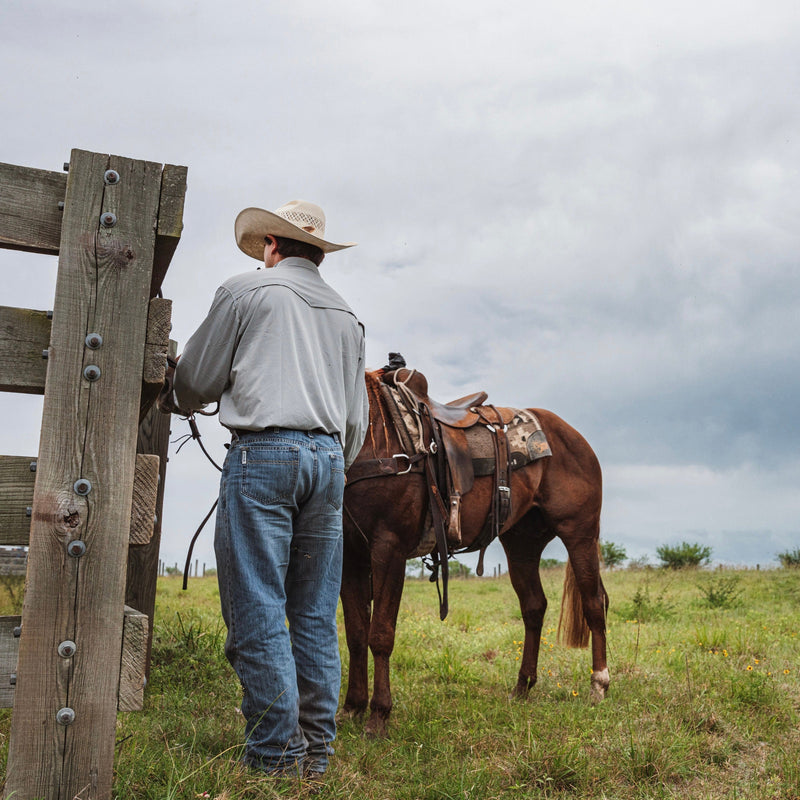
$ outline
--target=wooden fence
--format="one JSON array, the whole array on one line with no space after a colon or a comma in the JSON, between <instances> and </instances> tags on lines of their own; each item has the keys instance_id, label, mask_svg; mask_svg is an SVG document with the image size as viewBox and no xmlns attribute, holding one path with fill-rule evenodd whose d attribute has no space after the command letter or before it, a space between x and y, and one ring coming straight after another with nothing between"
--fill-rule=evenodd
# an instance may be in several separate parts
<instances>
[{"instance_id":1,"label":"wooden fence","mask_svg":"<svg viewBox=\"0 0 800 800\"><path fill-rule=\"evenodd\" d=\"M52 312L0 307L0 391L45 394L38 456L0 456L0 545L29 545L23 617L0 617L0 705L14 705L4 795L9 800L82 800L111 798L116 711L141 708L148 661L157 572L169 420L151 407L163 380L169 343L171 303L157 296L181 234L187 168L74 150L64 173L0 164L0 247L58 255L58 271Z\"/></svg>"}]
</instances>

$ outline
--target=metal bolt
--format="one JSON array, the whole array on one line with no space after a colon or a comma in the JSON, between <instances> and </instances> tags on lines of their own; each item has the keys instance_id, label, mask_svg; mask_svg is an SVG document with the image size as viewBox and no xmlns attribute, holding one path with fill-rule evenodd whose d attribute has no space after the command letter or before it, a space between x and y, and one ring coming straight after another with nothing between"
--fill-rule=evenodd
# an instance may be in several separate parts
<instances>
[{"instance_id":1,"label":"metal bolt","mask_svg":"<svg viewBox=\"0 0 800 800\"><path fill-rule=\"evenodd\" d=\"M79 558L85 554L86 550L86 546L84 542L80 540L72 540L67 546L67 551L68 555L74 558Z\"/></svg>"},{"instance_id":2,"label":"metal bolt","mask_svg":"<svg viewBox=\"0 0 800 800\"><path fill-rule=\"evenodd\" d=\"M70 640L66 640L60 643L57 650L59 655L63 658L68 658L72 657L75 653L77 648L76 643Z\"/></svg>"},{"instance_id":3,"label":"metal bolt","mask_svg":"<svg viewBox=\"0 0 800 800\"><path fill-rule=\"evenodd\" d=\"M101 374L100 368L96 365L89 365L84 369L83 374L87 381L93 382L98 380Z\"/></svg>"},{"instance_id":4,"label":"metal bolt","mask_svg":"<svg viewBox=\"0 0 800 800\"><path fill-rule=\"evenodd\" d=\"M68 172L70 167L70 166L69 162L64 162L63 165L63 171Z\"/></svg>"},{"instance_id":5,"label":"metal bolt","mask_svg":"<svg viewBox=\"0 0 800 800\"><path fill-rule=\"evenodd\" d=\"M87 479L81 478L74 483L73 488L76 494L82 496L86 496L91 492L92 488L91 482Z\"/></svg>"},{"instance_id":6,"label":"metal bolt","mask_svg":"<svg viewBox=\"0 0 800 800\"><path fill-rule=\"evenodd\" d=\"M46 349L42 351L42 358L46 360L49 358L49 349Z\"/></svg>"},{"instance_id":7,"label":"metal bolt","mask_svg":"<svg viewBox=\"0 0 800 800\"><path fill-rule=\"evenodd\" d=\"M53 310L48 310L46 313L47 319L51 319L52 321L53 315Z\"/></svg>"},{"instance_id":8,"label":"metal bolt","mask_svg":"<svg viewBox=\"0 0 800 800\"><path fill-rule=\"evenodd\" d=\"M38 462L34 461L30 463L30 471L32 472L36 472L37 468L37 463Z\"/></svg>"},{"instance_id":9,"label":"metal bolt","mask_svg":"<svg viewBox=\"0 0 800 800\"><path fill-rule=\"evenodd\" d=\"M63 212L65 205L64 201L59 201L58 204L58 209Z\"/></svg>"},{"instance_id":10,"label":"metal bolt","mask_svg":"<svg viewBox=\"0 0 800 800\"><path fill-rule=\"evenodd\" d=\"M104 173L104 180L105 184L110 185L117 184L120 180L120 176L118 172L114 170L110 169Z\"/></svg>"},{"instance_id":11,"label":"metal bolt","mask_svg":"<svg viewBox=\"0 0 800 800\"><path fill-rule=\"evenodd\" d=\"M26 515L27 517L31 517L32 515L32 508L31 506L27 506L26 509Z\"/></svg>"},{"instance_id":12,"label":"metal bolt","mask_svg":"<svg viewBox=\"0 0 800 800\"><path fill-rule=\"evenodd\" d=\"M56 715L56 719L58 723L64 726L68 726L74 722L76 717L74 710L68 707L64 707L59 710Z\"/></svg>"},{"instance_id":13,"label":"metal bolt","mask_svg":"<svg viewBox=\"0 0 800 800\"><path fill-rule=\"evenodd\" d=\"M16 638L20 638L22 629L21 626L17 626L13 628L13 636Z\"/></svg>"},{"instance_id":14,"label":"metal bolt","mask_svg":"<svg viewBox=\"0 0 800 800\"><path fill-rule=\"evenodd\" d=\"M9 685L14 686L16 685L17 677L16 673L11 673L9 677Z\"/></svg>"},{"instance_id":15,"label":"metal bolt","mask_svg":"<svg viewBox=\"0 0 800 800\"><path fill-rule=\"evenodd\" d=\"M116 215L111 212L106 212L101 215L100 220L101 225L106 228L110 228L116 225L117 220Z\"/></svg>"},{"instance_id":16,"label":"metal bolt","mask_svg":"<svg viewBox=\"0 0 800 800\"><path fill-rule=\"evenodd\" d=\"M103 340L102 336L98 333L89 333L85 338L85 343L87 347L94 350L99 348L103 344Z\"/></svg>"}]
</instances>

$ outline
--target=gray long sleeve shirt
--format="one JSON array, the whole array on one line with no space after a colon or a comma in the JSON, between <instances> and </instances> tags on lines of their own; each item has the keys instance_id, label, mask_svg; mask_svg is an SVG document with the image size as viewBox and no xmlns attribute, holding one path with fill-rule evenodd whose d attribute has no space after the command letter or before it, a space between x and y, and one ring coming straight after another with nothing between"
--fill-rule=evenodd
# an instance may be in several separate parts
<instances>
[{"instance_id":1,"label":"gray long sleeve shirt","mask_svg":"<svg viewBox=\"0 0 800 800\"><path fill-rule=\"evenodd\" d=\"M368 424L368 402L364 378L365 346L362 326L344 300L321 278L317 266L305 259L293 257L283 259L274 267L230 277L218 290L207 317L187 343L174 376L175 395L180 408L193 411L218 400L220 407L220 422L228 428L256 430L274 426L298 430L320 429L341 435L346 469L351 465L362 445Z\"/></svg>"}]
</instances>

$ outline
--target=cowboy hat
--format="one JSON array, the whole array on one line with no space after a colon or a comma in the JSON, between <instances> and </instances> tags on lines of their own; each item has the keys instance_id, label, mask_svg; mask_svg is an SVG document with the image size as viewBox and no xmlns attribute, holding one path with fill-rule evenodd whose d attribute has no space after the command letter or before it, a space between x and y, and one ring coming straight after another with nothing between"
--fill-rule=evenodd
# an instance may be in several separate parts
<instances>
[{"instance_id":1,"label":"cowboy hat","mask_svg":"<svg viewBox=\"0 0 800 800\"><path fill-rule=\"evenodd\" d=\"M271 235L304 242L320 248L326 253L355 246L355 242L337 244L325 240L325 215L321 207L308 201L293 200L278 208L274 213L258 208L247 208L240 212L235 221L235 234L238 247L246 254L260 261L264 256L265 236Z\"/></svg>"}]
</instances>

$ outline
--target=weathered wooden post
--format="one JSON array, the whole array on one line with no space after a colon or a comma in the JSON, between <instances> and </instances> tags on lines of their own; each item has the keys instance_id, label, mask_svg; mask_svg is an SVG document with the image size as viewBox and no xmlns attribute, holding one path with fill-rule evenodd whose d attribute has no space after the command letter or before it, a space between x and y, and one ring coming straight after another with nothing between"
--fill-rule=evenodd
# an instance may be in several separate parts
<instances>
[{"instance_id":1,"label":"weathered wooden post","mask_svg":"<svg viewBox=\"0 0 800 800\"><path fill-rule=\"evenodd\" d=\"M126 694L126 672L132 668L124 653L146 650L146 627L123 625L129 541L150 542L157 505L158 474L167 459L163 435L155 446L144 445L136 457L141 401L150 402L163 377L169 322L168 301L150 300L158 290L180 235L186 168L74 150L67 175L0 165L0 246L60 254L53 318L31 312L29 337L35 348L47 330L46 361L27 359L28 371L0 370L0 390L37 391L39 371L46 367L42 429L30 513L30 550L17 663L5 795L10 800L111 798L116 710L136 707L138 701ZM155 576L128 575L128 588L149 581L145 602L154 601Z\"/></svg>"}]
</instances>

